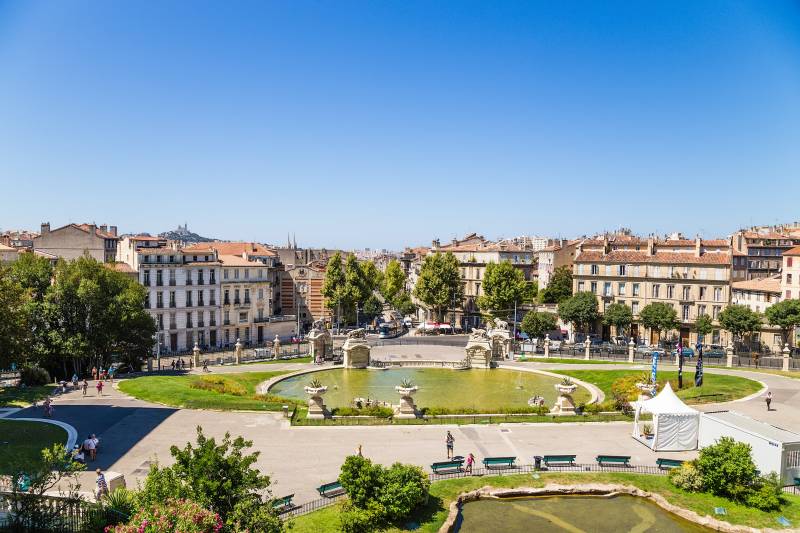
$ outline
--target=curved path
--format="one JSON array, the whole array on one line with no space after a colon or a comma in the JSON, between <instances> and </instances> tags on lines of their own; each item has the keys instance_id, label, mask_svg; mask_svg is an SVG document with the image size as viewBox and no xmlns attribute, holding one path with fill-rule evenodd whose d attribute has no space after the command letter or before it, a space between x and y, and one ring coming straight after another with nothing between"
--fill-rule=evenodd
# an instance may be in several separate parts
<instances>
[{"instance_id":1,"label":"curved path","mask_svg":"<svg viewBox=\"0 0 800 533\"><path fill-rule=\"evenodd\" d=\"M79 392L69 393L56 399L56 418L74 426L82 439L92 431L102 439L97 462L89 465L123 473L130 487L144 477L152 461L170 462L169 446L194 440L194 428L200 424L207 434L220 437L227 431L254 441L253 448L261 453L257 466L273 477L273 492L277 495L295 493L298 503L317 498L315 487L336 478L343 459L362 445L364 454L384 464L400 461L425 466L445 457L445 433L448 428L454 433L456 454L474 453L479 457L493 455L515 455L523 462L531 462L531 456L552 453L576 453L578 462L592 462L598 453L631 455L633 464L653 464L657 455L630 437L630 422L445 426L291 427L280 413L250 412L225 412L179 409L152 404L125 396L114 388L107 388L107 394L101 398L90 395L84 399ZM766 373L708 368L706 372L742 375L762 382L773 392L773 411L767 412L762 396L727 404L723 407L800 433L800 380ZM508 362L507 366L522 366L544 370L569 369L645 369L647 365L595 365ZM214 373L260 371L295 370L312 366L308 364L286 363L214 368ZM11 417L37 417L41 408L26 408ZM656 454L678 458L692 458L696 452ZM94 477L86 472L84 483L90 487ZM706 405L700 409L709 410L722 406Z\"/></svg>"}]
</instances>

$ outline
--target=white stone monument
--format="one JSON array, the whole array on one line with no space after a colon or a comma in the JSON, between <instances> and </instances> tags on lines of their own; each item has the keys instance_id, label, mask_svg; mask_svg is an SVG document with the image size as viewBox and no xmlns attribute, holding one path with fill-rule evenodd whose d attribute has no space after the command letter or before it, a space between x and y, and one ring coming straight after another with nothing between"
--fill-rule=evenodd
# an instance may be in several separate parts
<instances>
[{"instance_id":1,"label":"white stone monument","mask_svg":"<svg viewBox=\"0 0 800 533\"><path fill-rule=\"evenodd\" d=\"M466 359L472 367L490 368L492 356L492 342L486 330L475 328L471 332L468 342L465 348L466 355Z\"/></svg>"},{"instance_id":2,"label":"white stone monument","mask_svg":"<svg viewBox=\"0 0 800 533\"><path fill-rule=\"evenodd\" d=\"M323 320L316 320L313 324L312 328L307 337L309 341L309 354L314 361L322 362L327 356L331 355L333 346L332 337Z\"/></svg>"},{"instance_id":3,"label":"white stone monument","mask_svg":"<svg viewBox=\"0 0 800 533\"><path fill-rule=\"evenodd\" d=\"M276 334L274 339L273 342L273 349L272 347L273 355L273 359L278 359L280 355L281 344L279 336Z\"/></svg>"},{"instance_id":4,"label":"white stone monument","mask_svg":"<svg viewBox=\"0 0 800 533\"><path fill-rule=\"evenodd\" d=\"M323 419L331 416L324 403L323 396L327 391L327 387L320 384L315 380L303 389L309 395L307 419Z\"/></svg>"},{"instance_id":5,"label":"white stone monument","mask_svg":"<svg viewBox=\"0 0 800 533\"><path fill-rule=\"evenodd\" d=\"M567 383L563 382L554 385L554 388L558 391L559 396L554 406L551 410L551 414L560 415L575 415L575 406L571 395L577 390L577 385L571 382Z\"/></svg>"},{"instance_id":6,"label":"white stone monument","mask_svg":"<svg viewBox=\"0 0 800 533\"><path fill-rule=\"evenodd\" d=\"M366 333L363 328L359 328L348 333L347 338L342 348L343 354L343 364L345 368L367 368L370 363L370 347L366 340Z\"/></svg>"},{"instance_id":7,"label":"white stone monument","mask_svg":"<svg viewBox=\"0 0 800 533\"><path fill-rule=\"evenodd\" d=\"M235 361L237 365L242 363L241 362L242 350L242 345L240 339L237 338L237 341L235 345Z\"/></svg>"},{"instance_id":8,"label":"white stone monument","mask_svg":"<svg viewBox=\"0 0 800 533\"><path fill-rule=\"evenodd\" d=\"M400 404L395 416L396 418L407 419L416 418L419 414L413 399L413 395L417 392L418 387L411 384L403 384L394 388L400 395Z\"/></svg>"}]
</instances>

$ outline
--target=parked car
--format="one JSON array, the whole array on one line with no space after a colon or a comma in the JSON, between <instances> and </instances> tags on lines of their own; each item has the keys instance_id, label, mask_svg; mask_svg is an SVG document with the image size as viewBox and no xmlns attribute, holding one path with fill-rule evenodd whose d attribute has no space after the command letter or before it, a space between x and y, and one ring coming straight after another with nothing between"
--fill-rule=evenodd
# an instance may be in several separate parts
<instances>
[{"instance_id":1,"label":"parked car","mask_svg":"<svg viewBox=\"0 0 800 533\"><path fill-rule=\"evenodd\" d=\"M683 347L682 350L682 354L684 358L689 358L694 357L695 353L693 349L688 347ZM677 354L677 349L671 350L671 354L674 358Z\"/></svg>"},{"instance_id":2,"label":"parked car","mask_svg":"<svg viewBox=\"0 0 800 533\"><path fill-rule=\"evenodd\" d=\"M726 355L725 349L719 345L710 345L703 349L703 353L704 357L719 358L725 357Z\"/></svg>"},{"instance_id":3,"label":"parked car","mask_svg":"<svg viewBox=\"0 0 800 533\"><path fill-rule=\"evenodd\" d=\"M663 356L664 350L661 348L649 345L640 345L635 348L635 353L646 356L651 356L654 350L659 353L659 356Z\"/></svg>"}]
</instances>

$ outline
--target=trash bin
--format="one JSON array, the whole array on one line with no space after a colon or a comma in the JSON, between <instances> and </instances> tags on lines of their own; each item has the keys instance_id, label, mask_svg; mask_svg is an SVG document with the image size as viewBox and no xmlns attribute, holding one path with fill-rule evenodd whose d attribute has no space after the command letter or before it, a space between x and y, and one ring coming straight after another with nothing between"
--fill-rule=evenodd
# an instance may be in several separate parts
<instances>
[{"instance_id":1,"label":"trash bin","mask_svg":"<svg viewBox=\"0 0 800 533\"><path fill-rule=\"evenodd\" d=\"M541 466L543 457L541 456L534 456L534 466L536 471L541 470Z\"/></svg>"}]
</instances>

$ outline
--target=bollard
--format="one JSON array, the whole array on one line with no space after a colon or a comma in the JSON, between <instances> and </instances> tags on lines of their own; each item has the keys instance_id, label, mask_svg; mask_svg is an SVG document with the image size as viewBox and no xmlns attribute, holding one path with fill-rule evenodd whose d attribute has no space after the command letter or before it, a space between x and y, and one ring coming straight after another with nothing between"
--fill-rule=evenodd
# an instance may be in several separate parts
<instances>
[{"instance_id":1,"label":"bollard","mask_svg":"<svg viewBox=\"0 0 800 533\"><path fill-rule=\"evenodd\" d=\"M635 345L632 338L631 338L628 344L628 361L629 363L633 363L634 361Z\"/></svg>"}]
</instances>

